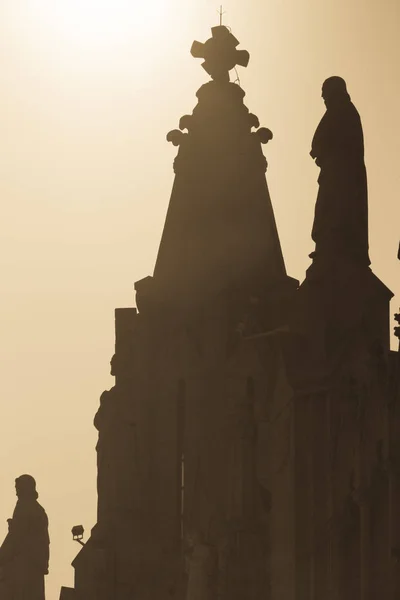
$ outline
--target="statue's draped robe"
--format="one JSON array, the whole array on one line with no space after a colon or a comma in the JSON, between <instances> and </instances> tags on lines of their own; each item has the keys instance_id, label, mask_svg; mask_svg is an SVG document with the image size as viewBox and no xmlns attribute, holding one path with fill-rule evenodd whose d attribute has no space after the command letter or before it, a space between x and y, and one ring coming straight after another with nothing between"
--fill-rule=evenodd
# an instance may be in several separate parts
<instances>
[{"instance_id":1,"label":"statue's draped robe","mask_svg":"<svg viewBox=\"0 0 400 600\"><path fill-rule=\"evenodd\" d=\"M103 392L100 399L100 407L95 416L94 423L99 432L99 439L96 447L97 453L97 464L98 476L97 480L98 490L98 521L103 523L105 519L109 518L117 502L117 497L116 480L118 465L116 464L115 447L118 442L118 436L122 434L119 420L118 409L118 394L115 387L110 390Z\"/></svg>"},{"instance_id":2,"label":"statue's draped robe","mask_svg":"<svg viewBox=\"0 0 400 600\"><path fill-rule=\"evenodd\" d=\"M135 421L132 413L130 393L130 389L119 388L115 387L102 393L100 400L100 407L94 419L94 424L99 433L99 437L97 446L98 488L98 522L107 527L107 523L111 528L116 515L123 516L133 508L132 496L136 474L136 450ZM130 465L130 469L125 468L125 464Z\"/></svg>"},{"instance_id":3,"label":"statue's draped robe","mask_svg":"<svg viewBox=\"0 0 400 600\"><path fill-rule=\"evenodd\" d=\"M2 568L6 593L6 600L45 600L44 576L48 573L49 551L48 519L44 510L36 500L32 499L18 499L9 531L0 549L0 564Z\"/></svg>"},{"instance_id":4,"label":"statue's draped robe","mask_svg":"<svg viewBox=\"0 0 400 600\"><path fill-rule=\"evenodd\" d=\"M367 180L364 159L364 147L363 134L360 116L348 97L344 97L337 100L333 106L329 106L318 127L313 138L311 154L316 160L321 169L319 180L319 191L316 205L312 237L316 244L316 255L349 259L369 265L368 246L368 213Z\"/></svg>"}]
</instances>

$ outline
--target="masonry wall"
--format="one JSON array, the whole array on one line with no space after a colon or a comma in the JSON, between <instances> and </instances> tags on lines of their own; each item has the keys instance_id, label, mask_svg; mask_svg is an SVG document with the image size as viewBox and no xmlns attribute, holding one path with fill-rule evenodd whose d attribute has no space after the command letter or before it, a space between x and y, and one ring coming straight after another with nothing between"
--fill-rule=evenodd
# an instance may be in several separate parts
<instances>
[{"instance_id":1,"label":"masonry wall","mask_svg":"<svg viewBox=\"0 0 400 600\"><path fill-rule=\"evenodd\" d=\"M374 600L379 598L396 599L399 592L399 566L395 556L398 539L398 516L399 496L396 448L398 447L399 407L399 354L393 352L383 364L368 362L368 372L359 380L355 369L343 373L331 390L325 393L305 395L295 399L296 431L296 514L297 596L299 600L320 598Z\"/></svg>"}]
</instances>

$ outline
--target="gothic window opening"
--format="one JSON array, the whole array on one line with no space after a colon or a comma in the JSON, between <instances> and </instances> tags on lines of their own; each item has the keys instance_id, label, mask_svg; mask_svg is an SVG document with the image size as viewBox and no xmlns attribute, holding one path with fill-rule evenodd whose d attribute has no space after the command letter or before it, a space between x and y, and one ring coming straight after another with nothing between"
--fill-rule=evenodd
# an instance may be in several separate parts
<instances>
[{"instance_id":1,"label":"gothic window opening","mask_svg":"<svg viewBox=\"0 0 400 600\"><path fill-rule=\"evenodd\" d=\"M184 455L182 452L181 459L181 478L180 501L180 539L183 540L184 538L184 506L185 486L184 459Z\"/></svg>"},{"instance_id":2,"label":"gothic window opening","mask_svg":"<svg viewBox=\"0 0 400 600\"><path fill-rule=\"evenodd\" d=\"M250 518L253 518L256 502L256 484L257 480L256 473L256 428L254 411L255 397L255 386L253 377L248 377L246 383L246 398L243 415L243 429L242 433L243 439L243 463L244 467L243 478L243 514Z\"/></svg>"},{"instance_id":3,"label":"gothic window opening","mask_svg":"<svg viewBox=\"0 0 400 600\"><path fill-rule=\"evenodd\" d=\"M177 530L178 528L177 535L180 545L182 546L184 535L184 516L185 494L185 464L184 445L186 397L186 385L184 380L180 380L178 384L177 405Z\"/></svg>"}]
</instances>

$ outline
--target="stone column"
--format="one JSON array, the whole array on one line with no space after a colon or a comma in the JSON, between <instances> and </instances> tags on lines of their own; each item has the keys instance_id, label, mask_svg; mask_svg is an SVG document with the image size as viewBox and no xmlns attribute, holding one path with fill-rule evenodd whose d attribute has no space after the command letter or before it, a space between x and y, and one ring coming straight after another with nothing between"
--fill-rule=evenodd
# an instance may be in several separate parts
<instances>
[{"instance_id":1,"label":"stone column","mask_svg":"<svg viewBox=\"0 0 400 600\"><path fill-rule=\"evenodd\" d=\"M294 398L294 428L295 460L294 487L296 491L295 504L295 574L296 578L295 589L296 600L310 600L311 588L311 568L310 564L311 544L311 506L310 501L311 471L310 422L310 399L306 396L299 396Z\"/></svg>"},{"instance_id":2,"label":"stone column","mask_svg":"<svg viewBox=\"0 0 400 600\"><path fill-rule=\"evenodd\" d=\"M338 428L340 408L336 399L332 394L328 394L326 417L328 425L328 493L329 543L328 587L327 599L332 600L337 600L341 599L339 590L340 570L340 534L339 507L338 502L336 469L337 467L337 448L339 432Z\"/></svg>"},{"instance_id":3,"label":"stone column","mask_svg":"<svg viewBox=\"0 0 400 600\"><path fill-rule=\"evenodd\" d=\"M366 500L360 502L360 550L361 554L360 563L361 567L360 590L360 594L361 600L369 600L370 596L370 565L371 561L370 542L370 508L369 504Z\"/></svg>"},{"instance_id":4,"label":"stone column","mask_svg":"<svg viewBox=\"0 0 400 600\"><path fill-rule=\"evenodd\" d=\"M313 578L313 599L326 598L328 591L329 540L328 484L329 463L328 458L329 430L327 416L327 397L326 393L313 394L310 400L310 420L312 431L311 443L312 477L312 509L313 513L312 524L313 537L312 552Z\"/></svg>"},{"instance_id":5,"label":"stone column","mask_svg":"<svg viewBox=\"0 0 400 600\"><path fill-rule=\"evenodd\" d=\"M390 575L391 583L390 600L397 600L400 596L400 512L399 508L400 504L400 417L399 413L400 399L400 370L399 355L393 355L393 359L391 365L392 370L389 388L389 401L387 413L387 426L389 445L389 544Z\"/></svg>"},{"instance_id":6,"label":"stone column","mask_svg":"<svg viewBox=\"0 0 400 600\"><path fill-rule=\"evenodd\" d=\"M360 522L360 600L368 600L370 596L371 542L371 523L370 494L365 453L366 449L362 441L361 430L358 434L356 450L356 469L357 489L354 495L356 501L359 508Z\"/></svg>"},{"instance_id":7,"label":"stone column","mask_svg":"<svg viewBox=\"0 0 400 600\"><path fill-rule=\"evenodd\" d=\"M389 524L390 528L389 532L390 556L391 591L390 600L397 600L400 596L400 512L399 508L400 504L400 473L399 469L391 468L389 482Z\"/></svg>"}]
</instances>

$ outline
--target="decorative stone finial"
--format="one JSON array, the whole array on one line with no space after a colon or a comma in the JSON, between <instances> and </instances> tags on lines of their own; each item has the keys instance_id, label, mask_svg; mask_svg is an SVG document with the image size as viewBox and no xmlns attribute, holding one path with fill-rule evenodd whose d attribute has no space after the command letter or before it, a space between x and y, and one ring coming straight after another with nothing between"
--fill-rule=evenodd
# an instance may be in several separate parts
<instances>
[{"instance_id":1,"label":"decorative stone finial","mask_svg":"<svg viewBox=\"0 0 400 600\"><path fill-rule=\"evenodd\" d=\"M273 135L270 129L263 127L256 132L262 144L266 144L271 140L273 139Z\"/></svg>"},{"instance_id":2,"label":"decorative stone finial","mask_svg":"<svg viewBox=\"0 0 400 600\"><path fill-rule=\"evenodd\" d=\"M176 129L174 130L173 130L168 133L166 138L168 142L170 142L175 146L179 146L181 143L185 135L182 131Z\"/></svg>"},{"instance_id":3,"label":"decorative stone finial","mask_svg":"<svg viewBox=\"0 0 400 600\"><path fill-rule=\"evenodd\" d=\"M191 50L192 57L206 59L202 66L209 75L216 81L229 81L229 71L233 69L236 65L247 67L250 56L246 50L237 50L236 48L240 43L232 34L227 27L221 25L212 28L212 37L204 43L194 41Z\"/></svg>"}]
</instances>

